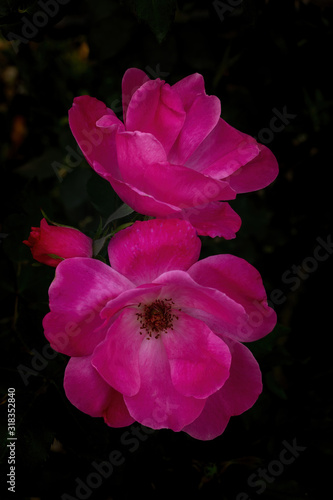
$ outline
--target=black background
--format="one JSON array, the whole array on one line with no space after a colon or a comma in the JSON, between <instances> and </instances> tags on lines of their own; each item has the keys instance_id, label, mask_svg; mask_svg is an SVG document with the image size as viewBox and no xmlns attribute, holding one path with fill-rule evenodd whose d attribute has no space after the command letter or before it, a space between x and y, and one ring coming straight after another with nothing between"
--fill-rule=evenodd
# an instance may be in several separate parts
<instances>
[{"instance_id":1,"label":"black background","mask_svg":"<svg viewBox=\"0 0 333 500\"><path fill-rule=\"evenodd\" d=\"M38 30L27 29L28 22L43 24L44 17L35 17L42 7L36 2L1 1L0 10L2 37L0 44L1 200L1 351L1 436L2 452L1 487L8 498L38 498L45 499L78 498L76 477L87 483L94 461L107 460L115 449L125 458L99 486L81 494L81 498L112 500L131 499L141 495L150 499L184 497L226 500L286 499L291 500L325 498L330 491L332 463L331 321L332 229L331 189L332 149L332 72L333 2L328 0L243 0L237 8L223 9L229 2L136 0L119 2L111 0L69 1ZM204 75L207 93L220 97L223 118L236 128L265 141L278 159L280 170L277 180L264 190L239 196L232 204L244 221L235 241L204 238L202 256L226 252L242 256L258 268L278 314L278 327L266 338L250 346L261 365L265 389L254 407L243 415L233 418L223 435L210 442L199 442L182 433L166 430L145 434L138 424L127 429L109 429L102 421L80 413L66 400L61 383L67 358L47 350L41 322L48 309L47 291L55 270L33 261L29 249L21 243L29 236L30 227L39 225L42 209L52 220L78 228L93 237L101 217L105 219L122 202L79 156L68 126L67 113L75 96L86 93L107 103L120 117L121 79L128 66L144 69L151 78L161 77L171 84L196 71ZM16 494L7 491L7 387L16 389ZM273 471L285 442L306 448L289 465L257 487L248 478L264 469ZM275 113L284 109L293 116L281 132L267 133ZM36 373L22 378L17 366L34 368ZM322 241L329 243L320 250L321 261L313 257Z\"/></svg>"}]
</instances>

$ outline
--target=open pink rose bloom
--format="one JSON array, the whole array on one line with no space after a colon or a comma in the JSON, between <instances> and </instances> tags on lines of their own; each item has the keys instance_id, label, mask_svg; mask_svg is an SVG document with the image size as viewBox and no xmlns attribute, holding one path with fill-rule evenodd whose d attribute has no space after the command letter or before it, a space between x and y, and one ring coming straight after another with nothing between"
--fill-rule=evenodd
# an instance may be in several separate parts
<instances>
[{"instance_id":1,"label":"open pink rose bloom","mask_svg":"<svg viewBox=\"0 0 333 500\"><path fill-rule=\"evenodd\" d=\"M54 349L71 357L66 368L64 384L67 397L78 409L94 417L102 417L111 428L127 426L136 421L153 429L169 428L175 431L184 431L195 438L203 440L213 439L223 432L231 416L241 414L254 404L262 390L261 374L258 364L249 350L242 343L260 339L272 330L276 322L275 312L268 306L264 287L258 271L242 259L231 255L218 255L199 260L201 243L196 231L189 222L177 219L155 219L143 222L137 222L116 234L109 243L108 251L110 266L93 258L75 257L63 261L56 267L56 276L49 289L50 311L44 319L45 335Z\"/></svg>"},{"instance_id":2,"label":"open pink rose bloom","mask_svg":"<svg viewBox=\"0 0 333 500\"><path fill-rule=\"evenodd\" d=\"M92 97L84 96L75 98L73 105L69 112L69 121L72 132L88 162L99 175L108 180L121 199L138 213L159 218L176 218L188 220L196 228L199 235L218 236L228 239L234 238L241 224L240 218L226 201L235 199L237 193L251 192L266 187L276 178L278 171L277 161L269 149L252 138L229 125L221 118L221 104L219 98L205 94L203 77L199 74L190 75L171 86L160 79L150 80L143 71L133 68L126 71L122 82L123 122L102 102Z\"/></svg>"}]
</instances>

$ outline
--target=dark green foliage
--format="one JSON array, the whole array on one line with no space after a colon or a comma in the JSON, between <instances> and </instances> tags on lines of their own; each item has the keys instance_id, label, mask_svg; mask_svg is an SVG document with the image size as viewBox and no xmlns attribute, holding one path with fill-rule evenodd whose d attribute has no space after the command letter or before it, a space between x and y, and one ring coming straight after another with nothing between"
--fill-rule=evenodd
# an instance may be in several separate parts
<instances>
[{"instance_id":1,"label":"dark green foliage","mask_svg":"<svg viewBox=\"0 0 333 500\"><path fill-rule=\"evenodd\" d=\"M169 30L175 15L176 7L176 0L124 0L124 3L129 5L129 6L138 19L143 21L148 24L154 34L159 42L163 40Z\"/></svg>"}]
</instances>

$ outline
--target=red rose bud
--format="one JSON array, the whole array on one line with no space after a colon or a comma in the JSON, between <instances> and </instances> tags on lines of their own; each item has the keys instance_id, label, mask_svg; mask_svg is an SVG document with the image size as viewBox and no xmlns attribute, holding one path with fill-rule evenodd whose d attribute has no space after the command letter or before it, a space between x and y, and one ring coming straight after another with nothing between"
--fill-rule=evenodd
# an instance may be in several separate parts
<instances>
[{"instance_id":1,"label":"red rose bud","mask_svg":"<svg viewBox=\"0 0 333 500\"><path fill-rule=\"evenodd\" d=\"M93 243L92 239L76 229L72 228L49 225L44 217L40 222L40 227L32 227L28 240L22 241L30 248L34 259L49 266L56 267L62 260L73 257L92 257L93 251L92 247Z\"/></svg>"}]
</instances>

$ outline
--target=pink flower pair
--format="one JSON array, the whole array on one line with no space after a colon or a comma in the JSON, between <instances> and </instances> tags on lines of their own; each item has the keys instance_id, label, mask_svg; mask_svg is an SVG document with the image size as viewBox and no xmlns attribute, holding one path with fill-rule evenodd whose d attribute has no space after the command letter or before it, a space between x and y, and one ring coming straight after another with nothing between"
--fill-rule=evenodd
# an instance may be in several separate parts
<instances>
[{"instance_id":1,"label":"pink flower pair","mask_svg":"<svg viewBox=\"0 0 333 500\"><path fill-rule=\"evenodd\" d=\"M277 174L277 163L271 152L252 138L236 130L220 118L220 102L216 97L206 95L202 75L192 75L171 86L160 80L151 80L139 69L129 69L123 77L123 98L124 124L99 100L86 96L76 98L68 116L71 129L84 155L94 170L108 181L123 201L138 212L156 219L136 223L113 236L108 246L109 266L92 257L92 240L75 229L50 226L43 219L40 230L34 227L27 243L38 261L58 267L49 291L50 309L44 320L45 335L54 349L71 357L65 372L64 386L67 397L78 409L94 417L102 417L110 427L124 427L135 421L154 429L166 428L186 432L199 440L213 439L223 432L231 416L242 413L254 404L262 389L260 369L255 359L243 343L259 339L273 330L277 316L269 306L260 275L248 262L231 255L218 255L199 260L201 244L198 234L233 239L240 226L240 219L227 202L239 193L261 189L273 181Z\"/></svg>"}]
</instances>

